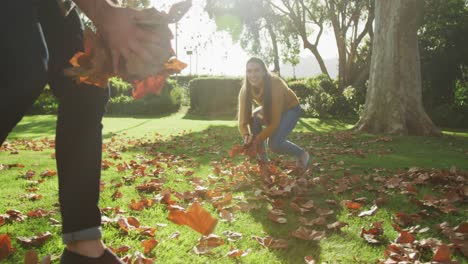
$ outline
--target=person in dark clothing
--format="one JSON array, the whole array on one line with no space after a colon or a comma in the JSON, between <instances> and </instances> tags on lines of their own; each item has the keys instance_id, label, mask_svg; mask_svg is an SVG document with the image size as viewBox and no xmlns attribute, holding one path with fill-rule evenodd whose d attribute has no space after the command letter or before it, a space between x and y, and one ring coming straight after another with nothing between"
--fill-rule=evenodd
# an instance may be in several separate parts
<instances>
[{"instance_id":1,"label":"person in dark clothing","mask_svg":"<svg viewBox=\"0 0 468 264\"><path fill-rule=\"evenodd\" d=\"M0 30L0 50L4 51L0 64L0 92L2 100L0 104L0 145L4 142L11 131L22 118L41 93L47 82L59 102L56 132L56 157L59 180L59 197L62 220L62 238L66 246L60 263L124 263L106 247L101 240L101 214L98 206L102 148L102 119L108 99L108 90L85 84L78 84L64 75L63 70L71 66L68 60L77 52L83 50L83 26L76 9L72 3L66 7L61 0L16 0L2 2L0 13L0 21L3 26ZM106 41L111 51L114 69L121 59L126 59L131 53L143 56L146 51L138 44L147 40L138 37L142 35L136 23L140 14L137 10L116 7L106 0L76 0L75 2L88 16L94 23Z\"/></svg>"}]
</instances>

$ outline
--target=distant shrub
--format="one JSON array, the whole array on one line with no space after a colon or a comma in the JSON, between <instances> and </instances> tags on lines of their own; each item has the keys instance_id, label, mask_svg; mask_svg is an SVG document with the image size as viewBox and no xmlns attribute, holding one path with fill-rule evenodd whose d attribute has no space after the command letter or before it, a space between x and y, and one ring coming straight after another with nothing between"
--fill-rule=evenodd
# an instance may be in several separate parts
<instances>
[{"instance_id":1,"label":"distant shrub","mask_svg":"<svg viewBox=\"0 0 468 264\"><path fill-rule=\"evenodd\" d=\"M49 87L50 86L46 86L42 93L40 95L31 108L28 113L31 114L56 114L58 109L58 101L54 95Z\"/></svg>"},{"instance_id":2,"label":"distant shrub","mask_svg":"<svg viewBox=\"0 0 468 264\"><path fill-rule=\"evenodd\" d=\"M196 78L190 81L189 85L190 93L190 112L197 115L210 116L230 117L235 118L237 110L238 93L241 87L242 80L240 78L218 77L206 77L202 78Z\"/></svg>"},{"instance_id":3,"label":"distant shrub","mask_svg":"<svg viewBox=\"0 0 468 264\"><path fill-rule=\"evenodd\" d=\"M139 100L135 100L131 97L123 94L110 98L107 107L107 114L114 115L157 115L171 113L177 111L180 107L182 103L184 91L174 80L168 80L165 85L160 95L155 95L151 94Z\"/></svg>"}]
</instances>

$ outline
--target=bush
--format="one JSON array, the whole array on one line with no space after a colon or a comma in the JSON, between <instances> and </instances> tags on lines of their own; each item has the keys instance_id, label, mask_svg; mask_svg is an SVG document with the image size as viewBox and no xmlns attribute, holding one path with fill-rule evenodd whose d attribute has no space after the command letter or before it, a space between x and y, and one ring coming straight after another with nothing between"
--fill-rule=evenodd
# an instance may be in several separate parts
<instances>
[{"instance_id":1,"label":"bush","mask_svg":"<svg viewBox=\"0 0 468 264\"><path fill-rule=\"evenodd\" d=\"M322 118L330 116L330 110L334 103L334 98L328 93L325 90L321 85L320 79L312 78L307 80L306 84L308 93L304 100L305 106L304 104L304 109L307 114L314 117L318 117Z\"/></svg>"},{"instance_id":2,"label":"bush","mask_svg":"<svg viewBox=\"0 0 468 264\"><path fill-rule=\"evenodd\" d=\"M190 96L190 112L197 115L208 116L226 117L227 116L234 118L237 112L238 95L243 81L239 78L213 77L206 77L204 78L196 78L189 82Z\"/></svg>"},{"instance_id":3,"label":"bush","mask_svg":"<svg viewBox=\"0 0 468 264\"><path fill-rule=\"evenodd\" d=\"M122 79L118 77L114 77L109 79L109 83L110 95L112 97L118 97L122 95L127 96L131 96L132 85L122 80Z\"/></svg>"},{"instance_id":4,"label":"bush","mask_svg":"<svg viewBox=\"0 0 468 264\"><path fill-rule=\"evenodd\" d=\"M46 86L42 93L40 95L31 108L28 113L31 114L56 114L58 109L58 101L54 95L49 87L50 86Z\"/></svg>"},{"instance_id":5,"label":"bush","mask_svg":"<svg viewBox=\"0 0 468 264\"><path fill-rule=\"evenodd\" d=\"M287 83L290 89L292 89L298 97L300 101L307 97L308 93L307 85L306 84L306 80L302 79L303 80L296 80L288 81ZM302 102L301 103L302 105Z\"/></svg>"},{"instance_id":6,"label":"bush","mask_svg":"<svg viewBox=\"0 0 468 264\"><path fill-rule=\"evenodd\" d=\"M178 85L176 81L172 80L167 80L160 96L153 95L149 95L142 99L138 100L134 100L131 96L131 85L117 78L112 78L111 83L112 83L111 90L112 95L107 105L107 114L118 115L157 115L170 113L178 110L185 99L186 102L186 93L184 89ZM58 102L50 89L46 87L34 104L28 114L57 114Z\"/></svg>"},{"instance_id":7,"label":"bush","mask_svg":"<svg viewBox=\"0 0 468 264\"><path fill-rule=\"evenodd\" d=\"M433 122L439 127L462 128L468 128L468 106L463 107L454 105L440 105L435 107L427 110L428 114Z\"/></svg>"},{"instance_id":8,"label":"bush","mask_svg":"<svg viewBox=\"0 0 468 264\"><path fill-rule=\"evenodd\" d=\"M159 96L150 94L143 98L138 100L135 100L130 96L122 94L118 96L110 98L109 102L107 105L107 114L116 115L158 115L170 113L177 111L180 108L184 93L183 88L177 85L176 81L172 80L168 80L165 84L164 88Z\"/></svg>"}]
</instances>

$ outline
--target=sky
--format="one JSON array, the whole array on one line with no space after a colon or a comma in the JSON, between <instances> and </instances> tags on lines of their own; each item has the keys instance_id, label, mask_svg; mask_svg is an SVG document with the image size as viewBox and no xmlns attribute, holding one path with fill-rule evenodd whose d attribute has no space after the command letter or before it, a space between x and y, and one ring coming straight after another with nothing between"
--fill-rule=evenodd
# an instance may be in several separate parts
<instances>
[{"instance_id":1,"label":"sky","mask_svg":"<svg viewBox=\"0 0 468 264\"><path fill-rule=\"evenodd\" d=\"M178 37L173 39L173 47L177 53L177 57L182 61L190 65L182 71L182 75L193 74L223 75L238 76L242 76L245 71L245 63L250 56L241 48L240 43L233 42L228 32L217 31L215 22L209 18L207 13L204 10L205 0L192 0L193 5L184 17L177 23L177 35L174 24L170 25L171 31ZM326 32L322 37L319 49L324 59L337 58L337 49L331 32ZM153 0L152 5L157 9L167 12L172 4L179 2L181 0ZM309 56L310 60L311 51L305 50L301 53L301 57ZM192 56L188 55L186 51L192 51ZM199 45L199 48L194 48Z\"/></svg>"}]
</instances>

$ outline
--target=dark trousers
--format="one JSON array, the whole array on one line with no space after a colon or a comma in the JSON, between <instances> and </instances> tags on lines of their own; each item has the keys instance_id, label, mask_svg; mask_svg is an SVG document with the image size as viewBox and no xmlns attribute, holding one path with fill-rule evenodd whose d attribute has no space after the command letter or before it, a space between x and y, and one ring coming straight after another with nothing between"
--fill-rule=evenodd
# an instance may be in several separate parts
<instances>
[{"instance_id":1,"label":"dark trousers","mask_svg":"<svg viewBox=\"0 0 468 264\"><path fill-rule=\"evenodd\" d=\"M59 180L59 194L64 234L100 226L101 216L98 206L102 148L102 119L109 96L107 90L88 85L78 84L63 75L63 69L71 66L68 61L77 51L83 50L83 27L76 10L66 17L61 15L55 0L8 0L2 2L0 13L0 49L2 53L0 61L0 144L4 142L9 133L22 118L43 90L44 85L48 82L59 103L56 132L56 157Z\"/></svg>"}]
</instances>

